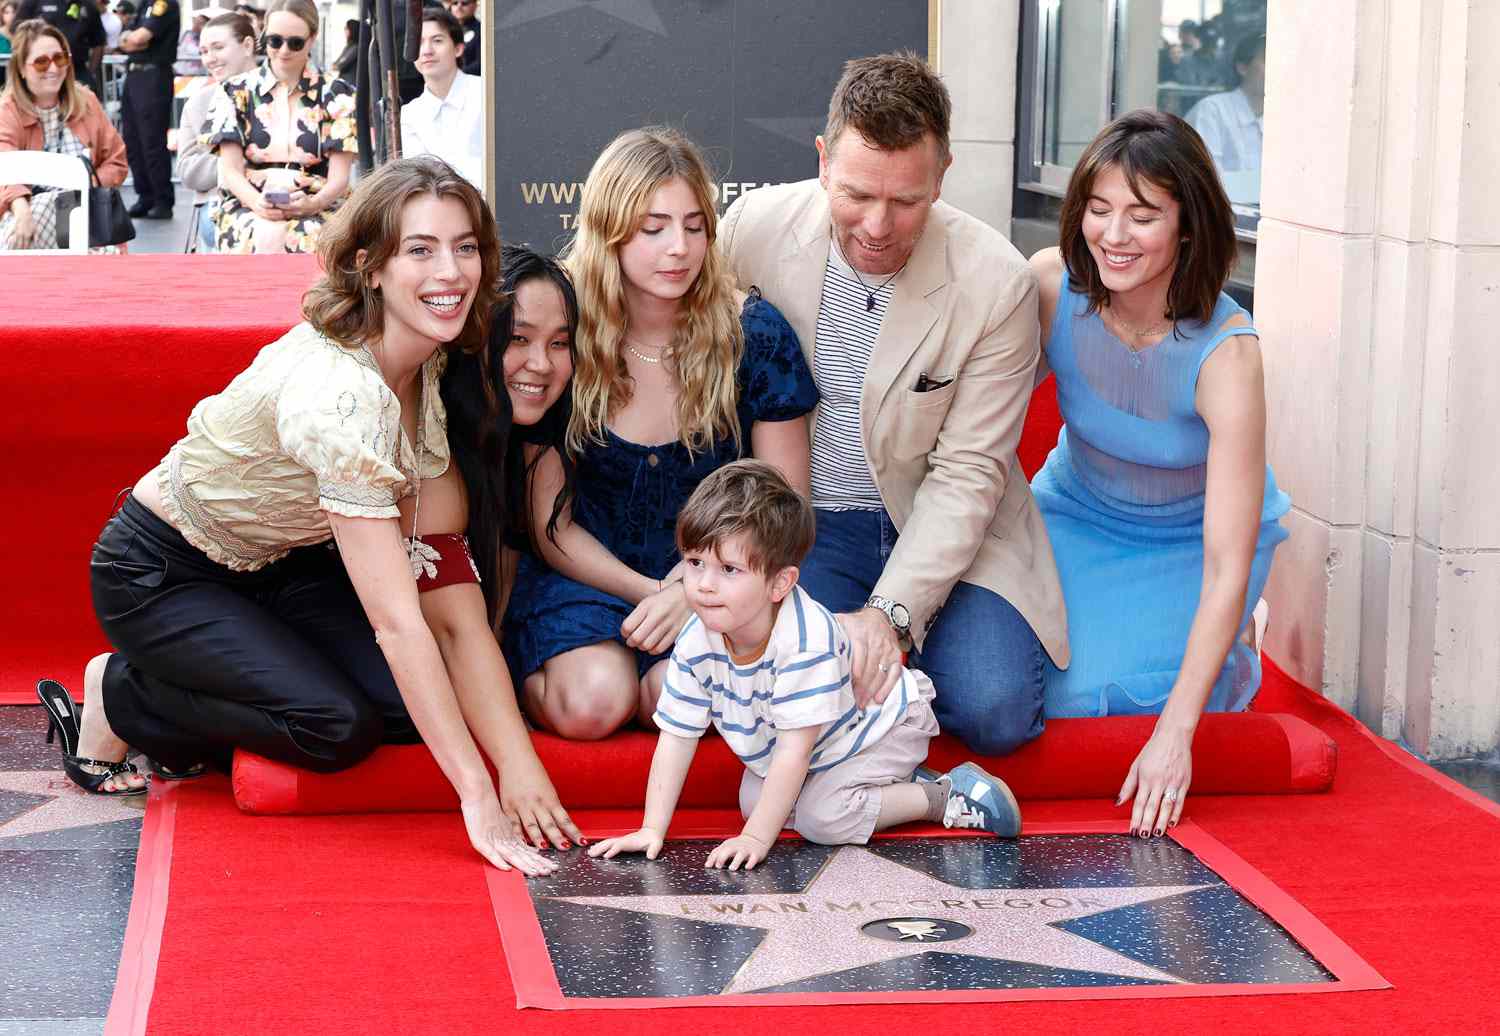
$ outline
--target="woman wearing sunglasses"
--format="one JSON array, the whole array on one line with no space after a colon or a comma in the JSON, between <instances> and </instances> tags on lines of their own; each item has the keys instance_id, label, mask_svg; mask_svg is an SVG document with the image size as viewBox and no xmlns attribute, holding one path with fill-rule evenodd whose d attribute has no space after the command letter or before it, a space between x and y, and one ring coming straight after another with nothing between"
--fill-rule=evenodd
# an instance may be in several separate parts
<instances>
[{"instance_id":1,"label":"woman wearing sunglasses","mask_svg":"<svg viewBox=\"0 0 1500 1036\"><path fill-rule=\"evenodd\" d=\"M312 252L322 225L347 194L352 166L357 154L354 92L349 83L308 66L319 17L311 0L271 0L262 37L266 56L258 69L223 83L230 104L215 106L217 117L208 138L220 157L220 206L217 247L220 252L245 253Z\"/></svg>"},{"instance_id":2,"label":"woman wearing sunglasses","mask_svg":"<svg viewBox=\"0 0 1500 1036\"><path fill-rule=\"evenodd\" d=\"M0 151L44 151L87 158L94 166L102 186L120 186L127 172L125 143L109 120L95 94L76 81L66 38L58 29L39 19L32 19L15 26L12 39L14 48L6 89L0 95ZM0 187L0 250L58 248L64 243L59 228L66 230L69 205L78 192L15 185Z\"/></svg>"}]
</instances>

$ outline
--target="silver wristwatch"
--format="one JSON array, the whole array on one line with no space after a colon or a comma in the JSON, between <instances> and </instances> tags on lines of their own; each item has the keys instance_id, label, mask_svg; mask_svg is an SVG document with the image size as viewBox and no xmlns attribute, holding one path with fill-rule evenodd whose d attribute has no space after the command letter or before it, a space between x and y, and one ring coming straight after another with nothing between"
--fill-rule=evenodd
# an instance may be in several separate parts
<instances>
[{"instance_id":1,"label":"silver wristwatch","mask_svg":"<svg viewBox=\"0 0 1500 1036\"><path fill-rule=\"evenodd\" d=\"M874 608L882 612L904 645L908 644L911 638L909 610L903 604L879 595L871 595L866 602L866 607Z\"/></svg>"}]
</instances>

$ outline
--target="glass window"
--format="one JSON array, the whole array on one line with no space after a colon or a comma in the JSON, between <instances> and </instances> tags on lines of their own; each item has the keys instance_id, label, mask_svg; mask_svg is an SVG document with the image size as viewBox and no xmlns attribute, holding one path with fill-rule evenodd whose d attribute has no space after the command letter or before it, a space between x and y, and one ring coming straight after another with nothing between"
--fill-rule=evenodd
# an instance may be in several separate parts
<instances>
[{"instance_id":1,"label":"glass window","mask_svg":"<svg viewBox=\"0 0 1500 1036\"><path fill-rule=\"evenodd\" d=\"M1258 220L1265 62L1266 0L1028 0L1025 7L1017 187L1046 195L1059 196L1082 149L1108 120L1128 110L1150 106L1183 116L1203 135L1234 206L1242 236L1251 241Z\"/></svg>"}]
</instances>

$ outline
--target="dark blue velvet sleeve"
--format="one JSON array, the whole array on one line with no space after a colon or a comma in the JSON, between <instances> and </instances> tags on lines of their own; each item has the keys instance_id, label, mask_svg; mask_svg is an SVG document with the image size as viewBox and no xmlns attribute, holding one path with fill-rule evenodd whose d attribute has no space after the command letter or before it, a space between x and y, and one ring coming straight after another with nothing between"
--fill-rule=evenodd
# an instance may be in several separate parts
<instances>
[{"instance_id":1,"label":"dark blue velvet sleeve","mask_svg":"<svg viewBox=\"0 0 1500 1036\"><path fill-rule=\"evenodd\" d=\"M791 420L809 413L817 404L820 398L797 335L780 311L764 299L757 297L748 302L740 316L745 339L745 349L739 372L741 411L751 422Z\"/></svg>"}]
</instances>

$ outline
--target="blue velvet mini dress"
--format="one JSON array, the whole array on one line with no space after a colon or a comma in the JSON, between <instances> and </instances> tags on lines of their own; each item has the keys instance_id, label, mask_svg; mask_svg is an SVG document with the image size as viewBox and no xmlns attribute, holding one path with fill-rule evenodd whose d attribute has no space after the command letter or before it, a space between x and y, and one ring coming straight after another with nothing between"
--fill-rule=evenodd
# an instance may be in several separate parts
<instances>
[{"instance_id":1,"label":"blue velvet mini dress","mask_svg":"<svg viewBox=\"0 0 1500 1036\"><path fill-rule=\"evenodd\" d=\"M710 449L692 453L679 441L649 446L630 442L607 430L605 442L593 444L578 458L575 496L571 505L572 520L590 533L621 562L652 579L663 578L679 560L674 540L677 514L697 485L717 468L749 454L753 424L764 421L777 422L803 417L817 405L819 396L796 333L776 308L753 292L740 315L746 345L738 372L740 443L727 436ZM522 554L503 626L505 655L517 685L549 659L573 649L607 641L624 642L619 627L635 607L621 599L556 572L532 554ZM642 674L666 655L637 654L638 672Z\"/></svg>"},{"instance_id":2,"label":"blue velvet mini dress","mask_svg":"<svg viewBox=\"0 0 1500 1036\"><path fill-rule=\"evenodd\" d=\"M1045 350L1056 377L1059 405L1066 427L1032 487L1052 544L1066 607L1072 660L1066 671L1044 662L1045 713L1048 718L1160 713L1177 677L1200 596L1204 558L1203 531L1209 432L1194 403L1198 377L1205 360L1230 336L1256 333L1250 326L1222 330L1225 321L1244 310L1222 293L1208 322L1182 322L1160 342L1136 352L1116 338L1065 278ZM1280 521L1291 506L1267 466L1258 539L1241 617L1242 632L1264 588L1276 546L1288 536ZM1208 711L1233 711L1245 709L1260 688L1260 661L1251 647L1237 638L1212 689Z\"/></svg>"}]
</instances>

